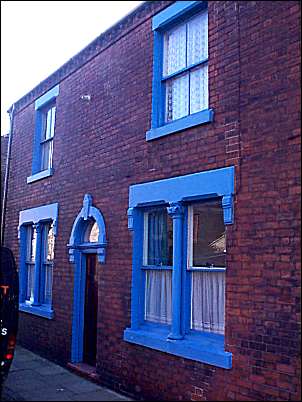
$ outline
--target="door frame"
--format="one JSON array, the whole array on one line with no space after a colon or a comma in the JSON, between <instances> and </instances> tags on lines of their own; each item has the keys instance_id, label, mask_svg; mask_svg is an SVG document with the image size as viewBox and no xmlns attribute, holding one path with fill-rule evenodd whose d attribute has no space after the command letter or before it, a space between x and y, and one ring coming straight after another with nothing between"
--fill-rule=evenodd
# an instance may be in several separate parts
<instances>
[{"instance_id":1,"label":"door frame","mask_svg":"<svg viewBox=\"0 0 302 402\"><path fill-rule=\"evenodd\" d=\"M92 198L89 194L85 194L83 202L83 206L80 212L74 222L68 246L69 252L69 261L74 264L74 277L73 300L72 330L71 347L71 363L78 363L83 361L84 324L85 291L86 283L86 253L93 253L97 255L97 261L101 264L105 264L106 250L107 243L106 238L105 222L102 213L96 208L92 206ZM92 243L83 243L83 236L92 217L97 224L99 229L98 242Z\"/></svg>"}]
</instances>

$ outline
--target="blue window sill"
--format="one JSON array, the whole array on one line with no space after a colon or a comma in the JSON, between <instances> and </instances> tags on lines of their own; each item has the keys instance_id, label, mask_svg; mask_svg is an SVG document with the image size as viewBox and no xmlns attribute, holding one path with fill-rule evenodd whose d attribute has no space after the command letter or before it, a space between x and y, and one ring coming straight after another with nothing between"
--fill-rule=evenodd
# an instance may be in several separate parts
<instances>
[{"instance_id":1,"label":"blue window sill","mask_svg":"<svg viewBox=\"0 0 302 402\"><path fill-rule=\"evenodd\" d=\"M174 121L162 126L157 128L153 128L146 132L146 140L148 141L168 135L177 132L181 131L188 128L193 127L197 125L208 123L213 121L214 117L214 113L213 109L207 109L182 118Z\"/></svg>"},{"instance_id":2,"label":"blue window sill","mask_svg":"<svg viewBox=\"0 0 302 402\"><path fill-rule=\"evenodd\" d=\"M49 319L53 319L54 315L54 311L50 309L50 307L45 305L37 306L32 306L31 304L25 303L20 303L19 306L19 311L20 311L28 313L42 317Z\"/></svg>"},{"instance_id":3,"label":"blue window sill","mask_svg":"<svg viewBox=\"0 0 302 402\"><path fill-rule=\"evenodd\" d=\"M49 168L49 169L39 172L31 176L27 177L27 184L37 181L42 179L53 175L53 168Z\"/></svg>"},{"instance_id":4,"label":"blue window sill","mask_svg":"<svg viewBox=\"0 0 302 402\"><path fill-rule=\"evenodd\" d=\"M228 369L232 369L232 353L224 351L224 336L222 335L204 332L192 332L188 334L181 340L171 340L167 339L169 332L169 328L165 326L144 324L138 330L134 330L128 327L124 332L124 340L128 342L151 348L185 358L223 368Z\"/></svg>"}]
</instances>

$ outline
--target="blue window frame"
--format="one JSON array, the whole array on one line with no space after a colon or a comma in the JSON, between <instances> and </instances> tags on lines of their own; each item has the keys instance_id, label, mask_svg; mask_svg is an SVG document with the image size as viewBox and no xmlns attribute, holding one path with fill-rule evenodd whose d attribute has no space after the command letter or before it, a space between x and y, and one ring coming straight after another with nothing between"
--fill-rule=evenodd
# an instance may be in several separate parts
<instances>
[{"instance_id":1,"label":"blue window frame","mask_svg":"<svg viewBox=\"0 0 302 402\"><path fill-rule=\"evenodd\" d=\"M54 315L52 304L52 289L54 258L54 249L56 233L58 209L58 204L50 204L43 206L21 211L19 221L20 247L20 287L19 306L20 310L47 318L51 319Z\"/></svg>"},{"instance_id":2,"label":"blue window frame","mask_svg":"<svg viewBox=\"0 0 302 402\"><path fill-rule=\"evenodd\" d=\"M55 130L56 110L56 98L59 93L59 84L35 101L35 111L36 115L35 124L35 130L33 150L32 175L27 178L27 183L31 183L49 176L53 175L53 146Z\"/></svg>"},{"instance_id":3,"label":"blue window frame","mask_svg":"<svg viewBox=\"0 0 302 402\"><path fill-rule=\"evenodd\" d=\"M208 24L207 1L178 1L158 14L153 19L154 42L152 111L151 128L146 134L146 139L151 140L201 124L213 121L213 110L209 108L208 73Z\"/></svg>"},{"instance_id":4,"label":"blue window frame","mask_svg":"<svg viewBox=\"0 0 302 402\"><path fill-rule=\"evenodd\" d=\"M130 186L129 195L128 225L133 234L132 296L131 309L131 327L124 330L124 340L169 353L225 368L231 368L232 354L224 350L224 289L226 268L225 259L225 226L233 223L234 167L220 169ZM207 307L199 308L203 302ZM209 317L214 311L214 319Z\"/></svg>"}]
</instances>

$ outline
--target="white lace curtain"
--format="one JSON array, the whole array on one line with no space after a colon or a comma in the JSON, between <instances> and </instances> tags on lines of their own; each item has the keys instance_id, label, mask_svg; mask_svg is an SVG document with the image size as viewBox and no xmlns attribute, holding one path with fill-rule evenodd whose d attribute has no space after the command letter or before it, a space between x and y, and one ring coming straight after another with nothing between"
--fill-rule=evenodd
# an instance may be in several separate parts
<instances>
[{"instance_id":1,"label":"white lace curtain","mask_svg":"<svg viewBox=\"0 0 302 402\"><path fill-rule=\"evenodd\" d=\"M224 329L225 281L225 272L208 272L196 271L192 273L192 281L191 304L192 308L191 313L191 325L192 329L220 333L224 334Z\"/></svg>"},{"instance_id":2,"label":"white lace curtain","mask_svg":"<svg viewBox=\"0 0 302 402\"><path fill-rule=\"evenodd\" d=\"M145 319L148 321L156 322L164 324L171 324L171 312L172 290L172 270L146 270L145 300Z\"/></svg>"},{"instance_id":3,"label":"white lace curtain","mask_svg":"<svg viewBox=\"0 0 302 402\"><path fill-rule=\"evenodd\" d=\"M200 14L186 23L166 33L164 40L164 77L184 69L208 58L208 14L205 12ZM206 63L189 72L189 70L182 75L167 80L166 87L166 122L171 121L208 108L208 68Z\"/></svg>"}]
</instances>

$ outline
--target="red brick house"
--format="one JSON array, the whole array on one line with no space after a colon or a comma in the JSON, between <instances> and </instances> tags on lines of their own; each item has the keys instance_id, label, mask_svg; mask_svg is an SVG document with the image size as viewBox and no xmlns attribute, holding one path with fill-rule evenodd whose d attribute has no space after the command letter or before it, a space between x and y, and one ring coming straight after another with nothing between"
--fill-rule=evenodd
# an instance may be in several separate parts
<instances>
[{"instance_id":1,"label":"red brick house","mask_svg":"<svg viewBox=\"0 0 302 402\"><path fill-rule=\"evenodd\" d=\"M4 242L18 257L20 280L20 312L19 343L40 354L81 371L92 372L105 385L135 397L156 400L300 400L300 27L300 3L296 1L147 1L102 35L14 104L11 157Z\"/></svg>"}]
</instances>

